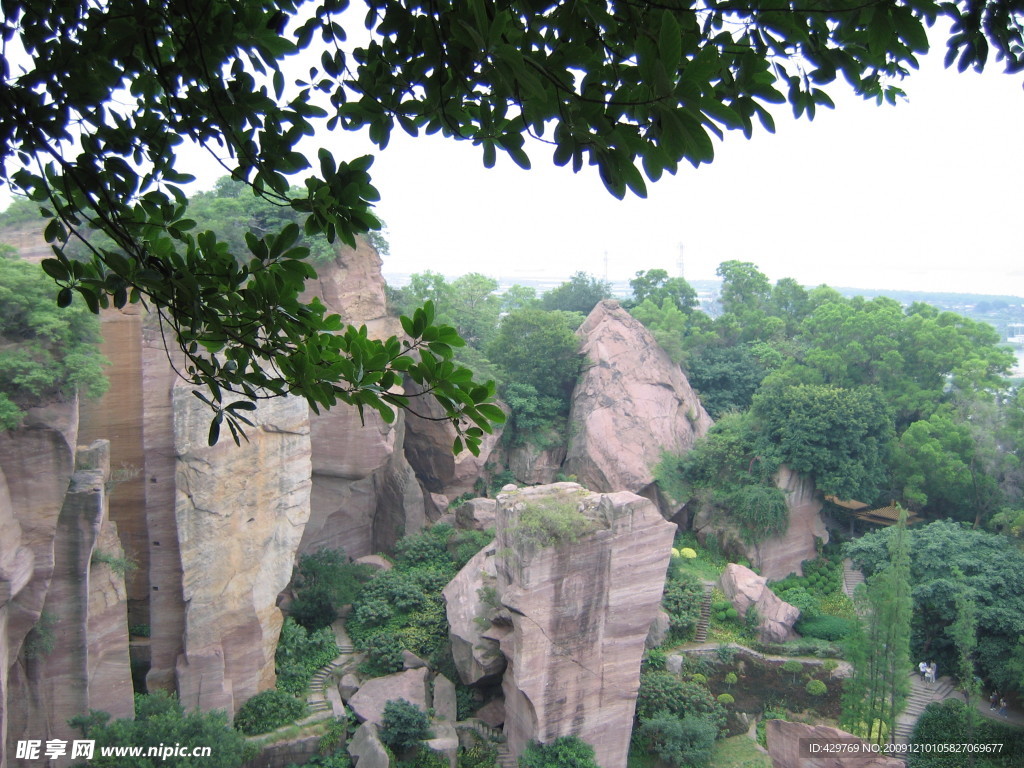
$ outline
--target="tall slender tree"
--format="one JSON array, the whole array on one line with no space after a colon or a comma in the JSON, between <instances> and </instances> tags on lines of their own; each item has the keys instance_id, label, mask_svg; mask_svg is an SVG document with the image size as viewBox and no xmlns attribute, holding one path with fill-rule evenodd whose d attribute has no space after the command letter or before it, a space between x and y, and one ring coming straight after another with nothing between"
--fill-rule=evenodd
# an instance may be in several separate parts
<instances>
[{"instance_id":1,"label":"tall slender tree","mask_svg":"<svg viewBox=\"0 0 1024 768\"><path fill-rule=\"evenodd\" d=\"M862 625L851 637L847 655L855 669L844 693L842 724L854 732L880 745L895 730L896 718L904 710L910 687L910 627L913 607L911 594L909 546L906 531L906 512L901 510L897 527L889 543L889 565L869 580L856 597Z\"/></svg>"}]
</instances>

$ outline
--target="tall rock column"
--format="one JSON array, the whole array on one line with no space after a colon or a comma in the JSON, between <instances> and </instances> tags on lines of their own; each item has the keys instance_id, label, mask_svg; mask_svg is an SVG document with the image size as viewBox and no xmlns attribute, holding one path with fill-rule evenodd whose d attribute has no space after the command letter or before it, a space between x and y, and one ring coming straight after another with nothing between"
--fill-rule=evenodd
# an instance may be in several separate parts
<instances>
[{"instance_id":1,"label":"tall rock column","mask_svg":"<svg viewBox=\"0 0 1024 768\"><path fill-rule=\"evenodd\" d=\"M506 714L505 731L511 750L518 756L532 738L544 743L566 735L576 735L594 747L601 768L625 768L645 640L659 606L676 526L665 521L652 502L629 492L597 495L572 482L514 490L498 495L497 532L497 571L499 599L511 615L512 630L501 638L501 649L509 662L503 678ZM539 509L572 520L578 539L545 546L537 544L523 525L523 516Z\"/></svg>"},{"instance_id":2,"label":"tall rock column","mask_svg":"<svg viewBox=\"0 0 1024 768\"><path fill-rule=\"evenodd\" d=\"M25 733L30 713L40 706L26 678L23 645L29 633L40 620L54 565L54 542L58 518L73 470L78 423L78 404L76 400L29 410L20 429L0 431L0 631L0 765L5 764L5 748L19 738L39 738Z\"/></svg>"},{"instance_id":3,"label":"tall rock column","mask_svg":"<svg viewBox=\"0 0 1024 768\"><path fill-rule=\"evenodd\" d=\"M214 447L206 445L211 413L186 387L174 387L173 407L177 464L175 476L175 517L182 570L181 588L184 605L184 649L176 661L178 693L185 708L237 710L247 699L274 684L274 653L283 618L275 599L289 581L296 551L309 515L310 479L310 439L307 403L298 398L277 398L261 402L251 416L255 426L246 428L248 440L237 447L227 435Z\"/></svg>"}]
</instances>

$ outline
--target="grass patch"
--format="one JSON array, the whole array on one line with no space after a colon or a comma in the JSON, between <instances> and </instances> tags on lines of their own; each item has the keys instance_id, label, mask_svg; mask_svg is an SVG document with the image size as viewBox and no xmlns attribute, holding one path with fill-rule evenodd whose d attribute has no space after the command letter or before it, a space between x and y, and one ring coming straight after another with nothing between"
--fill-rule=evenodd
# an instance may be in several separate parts
<instances>
[{"instance_id":1,"label":"grass patch","mask_svg":"<svg viewBox=\"0 0 1024 768\"><path fill-rule=\"evenodd\" d=\"M715 742L710 768L772 768L772 762L768 755L760 751L754 741L744 734L720 740Z\"/></svg>"},{"instance_id":2,"label":"grass patch","mask_svg":"<svg viewBox=\"0 0 1024 768\"><path fill-rule=\"evenodd\" d=\"M714 553L700 546L692 532L684 532L677 536L673 545L675 549L691 548L697 553L697 558L676 558L680 570L694 575L703 580L712 581L717 581L728 562L727 558L718 553Z\"/></svg>"}]
</instances>

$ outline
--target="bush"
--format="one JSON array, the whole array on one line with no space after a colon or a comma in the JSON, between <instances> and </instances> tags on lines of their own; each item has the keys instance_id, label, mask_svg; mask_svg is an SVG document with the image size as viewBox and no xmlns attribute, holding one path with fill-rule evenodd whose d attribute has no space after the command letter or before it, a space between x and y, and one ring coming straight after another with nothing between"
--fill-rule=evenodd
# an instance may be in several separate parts
<instances>
[{"instance_id":1,"label":"bush","mask_svg":"<svg viewBox=\"0 0 1024 768\"><path fill-rule=\"evenodd\" d=\"M488 742L478 742L478 743L466 749L461 750L458 755L458 768L493 768L497 764L498 754L496 747Z\"/></svg>"},{"instance_id":2,"label":"bush","mask_svg":"<svg viewBox=\"0 0 1024 768\"><path fill-rule=\"evenodd\" d=\"M795 679L795 676L801 673L803 669L803 664L796 660L788 660L783 663L781 669Z\"/></svg>"},{"instance_id":3,"label":"bush","mask_svg":"<svg viewBox=\"0 0 1024 768\"><path fill-rule=\"evenodd\" d=\"M805 619L801 618L795 625L796 631L804 637L815 638L835 642L845 639L853 630L856 624L856 619L845 618L837 616L822 615Z\"/></svg>"},{"instance_id":4,"label":"bush","mask_svg":"<svg viewBox=\"0 0 1024 768\"><path fill-rule=\"evenodd\" d=\"M805 687L806 692L810 695L815 696L819 696L824 695L827 691L827 687L825 683L819 680L813 679L808 681Z\"/></svg>"},{"instance_id":5,"label":"bush","mask_svg":"<svg viewBox=\"0 0 1024 768\"><path fill-rule=\"evenodd\" d=\"M391 674L402 670L404 663L403 646L400 640L393 634L383 632L372 637L365 645L367 660L361 664L359 669L362 673L372 677L377 677Z\"/></svg>"},{"instance_id":6,"label":"bush","mask_svg":"<svg viewBox=\"0 0 1024 768\"><path fill-rule=\"evenodd\" d=\"M595 758L594 750L590 745L575 736L563 736L548 744L541 745L536 742L531 742L519 758L519 768L599 768Z\"/></svg>"},{"instance_id":7,"label":"bush","mask_svg":"<svg viewBox=\"0 0 1024 768\"><path fill-rule=\"evenodd\" d=\"M247 735L254 735L268 732L299 719L306 714L306 703L281 690L271 689L256 695L244 703L235 716L234 725L236 729Z\"/></svg>"},{"instance_id":8,"label":"bush","mask_svg":"<svg viewBox=\"0 0 1024 768\"><path fill-rule=\"evenodd\" d=\"M735 701L734 697L728 693L722 693L717 696L717 701L724 706L732 705Z\"/></svg>"},{"instance_id":9,"label":"bush","mask_svg":"<svg viewBox=\"0 0 1024 768\"><path fill-rule=\"evenodd\" d=\"M703 715L720 730L724 730L726 722L725 711L707 688L693 681L684 681L666 671L654 671L641 674L636 710L637 717L642 721L651 718L660 713L666 712L677 717L683 717L687 715Z\"/></svg>"},{"instance_id":10,"label":"bush","mask_svg":"<svg viewBox=\"0 0 1024 768\"><path fill-rule=\"evenodd\" d=\"M648 752L652 753L673 768L693 767L702 768L710 764L714 742L719 731L714 723L702 717L690 715L680 718L666 712L661 712L642 723L636 734L636 741Z\"/></svg>"},{"instance_id":11,"label":"bush","mask_svg":"<svg viewBox=\"0 0 1024 768\"><path fill-rule=\"evenodd\" d=\"M670 617L670 638L676 641L684 641L692 638L697 626L700 616L701 603L703 599L704 589L700 579L676 568L670 567L661 604Z\"/></svg>"},{"instance_id":12,"label":"bush","mask_svg":"<svg viewBox=\"0 0 1024 768\"><path fill-rule=\"evenodd\" d=\"M429 737L429 718L425 713L413 704L403 699L397 699L386 702L383 712L380 733L381 742L397 752L404 751L418 745L420 741Z\"/></svg>"},{"instance_id":13,"label":"bush","mask_svg":"<svg viewBox=\"0 0 1024 768\"><path fill-rule=\"evenodd\" d=\"M550 498L528 504L521 513L516 523L509 531L510 538L519 546L533 546L541 548L557 546L564 543L573 543L595 527L594 521L586 517L573 499L561 499Z\"/></svg>"},{"instance_id":14,"label":"bush","mask_svg":"<svg viewBox=\"0 0 1024 768\"><path fill-rule=\"evenodd\" d=\"M339 650L332 630L326 627L310 632L288 616L283 623L275 656L277 675L277 688L295 696L304 696L308 690L309 682L315 672L336 658Z\"/></svg>"}]
</instances>

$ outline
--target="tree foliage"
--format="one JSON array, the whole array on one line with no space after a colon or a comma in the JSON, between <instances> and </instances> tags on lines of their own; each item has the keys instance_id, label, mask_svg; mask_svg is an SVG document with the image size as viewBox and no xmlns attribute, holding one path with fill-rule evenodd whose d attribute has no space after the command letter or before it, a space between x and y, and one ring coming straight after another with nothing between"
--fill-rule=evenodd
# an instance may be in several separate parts
<instances>
[{"instance_id":1,"label":"tree foliage","mask_svg":"<svg viewBox=\"0 0 1024 768\"><path fill-rule=\"evenodd\" d=\"M656 755L662 761L672 768L703 768L711 763L713 746L718 734L715 724L702 716L688 715L680 718L666 712L661 712L641 723L635 738L647 751Z\"/></svg>"},{"instance_id":2,"label":"tree foliage","mask_svg":"<svg viewBox=\"0 0 1024 768\"><path fill-rule=\"evenodd\" d=\"M546 292L540 297L540 304L543 309L580 313L585 316L590 313L594 306L602 300L611 298L610 284L584 272L578 271L569 280Z\"/></svg>"},{"instance_id":3,"label":"tree foliage","mask_svg":"<svg viewBox=\"0 0 1024 768\"><path fill-rule=\"evenodd\" d=\"M245 416L221 403L224 390L253 397L291 393L305 397L315 409L342 402L390 413L408 402L390 390L404 372L437 394L470 449L501 414L484 408L492 393L449 362L456 335L434 325L428 311L408 324L409 343L370 340L298 298L310 269L298 224L246 237L246 253L231 253L223 237L196 229L179 186L191 179L180 167L178 147L186 138L210 150L229 175L274 205L300 213L304 234L352 243L358 233L379 229L368 156L339 161L329 150L304 151L319 128L363 131L382 150L396 127L414 136L422 131L473 141L490 167L499 149L522 167L530 167L524 137L541 136L553 144L556 165L594 165L611 194L646 193L646 185L685 160L696 165L713 159L712 137L734 129L751 136L755 120L773 130L769 104L788 102L798 116L832 104L824 88L841 76L861 95L894 102L901 92L893 80L908 72L928 45L925 29L941 14L954 20L947 63L983 68L991 51L1013 71L1022 67L1021 21L1010 5L975 1L792 8L785 13L759 6L619 3L462 5L366 0L369 41L346 50L345 1L213 0L200 8L180 0L150 2L62 0L45 5L17 0L4 8L4 38L15 38L27 55L16 64L4 54L5 94L0 126L4 182L39 205L50 220L44 233L57 252L43 267L56 282L62 307L78 296L90 309L145 300L177 340L188 360L184 372L197 387L207 388L216 419L237 431ZM64 248L72 239L86 244L88 259L72 260ZM112 247L89 244L91 230L102 230ZM287 69L285 60L300 53L305 66Z\"/></svg>"},{"instance_id":4,"label":"tree foliage","mask_svg":"<svg viewBox=\"0 0 1024 768\"><path fill-rule=\"evenodd\" d=\"M957 600L969 600L975 607L979 633L976 658L981 675L1002 690L1024 687L1024 676L1013 662L1019 639L1024 633L1024 555L1009 539L1000 535L971 529L953 521L937 521L924 526L916 526L908 530L911 586L914 609L912 628L912 649L915 656L932 658L945 670L956 670L960 663L955 638L947 631L958 619ZM867 535L845 545L847 554L868 574L881 570L886 559L888 540L894 534L888 529Z\"/></svg>"},{"instance_id":5,"label":"tree foliage","mask_svg":"<svg viewBox=\"0 0 1024 768\"><path fill-rule=\"evenodd\" d=\"M518 761L519 768L598 768L593 747L576 736L562 736L547 744L541 744L535 741L529 743Z\"/></svg>"},{"instance_id":6,"label":"tree foliage","mask_svg":"<svg viewBox=\"0 0 1024 768\"><path fill-rule=\"evenodd\" d=\"M387 700L383 710L380 731L380 737L383 743L395 750L400 752L416 746L424 739L429 738L430 726L430 721L426 713L413 704L403 699Z\"/></svg>"},{"instance_id":7,"label":"tree foliage","mask_svg":"<svg viewBox=\"0 0 1024 768\"><path fill-rule=\"evenodd\" d=\"M0 404L0 430L14 428L20 423L25 409L55 399L66 399L78 393L95 398L106 390L107 382L102 369L104 361L98 350L99 322L83 306L61 311L52 302L52 284L34 265L18 260L14 253L4 247L0 252Z\"/></svg>"},{"instance_id":8,"label":"tree foliage","mask_svg":"<svg viewBox=\"0 0 1024 768\"><path fill-rule=\"evenodd\" d=\"M242 735L230 727L226 713L219 710L204 712L194 710L186 713L176 698L162 691L149 694L135 694L135 718L111 720L108 713L93 710L70 721L70 725L81 729L83 738L95 740L94 757L83 765L105 768L156 768L161 765L170 768L185 768L196 765L197 758L169 755L165 758L157 756L102 756L101 749L105 747L142 747L144 752L150 747L176 745L188 750L212 747L210 756L201 759L203 764L215 768L236 768L255 755L255 750L247 745Z\"/></svg>"}]
</instances>

